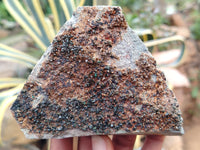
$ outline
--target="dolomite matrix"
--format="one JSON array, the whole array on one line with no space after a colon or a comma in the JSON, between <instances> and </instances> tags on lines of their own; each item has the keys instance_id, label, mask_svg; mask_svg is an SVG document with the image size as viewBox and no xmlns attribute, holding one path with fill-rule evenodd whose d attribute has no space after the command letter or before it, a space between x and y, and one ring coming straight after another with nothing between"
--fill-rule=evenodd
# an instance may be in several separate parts
<instances>
[{"instance_id":1,"label":"dolomite matrix","mask_svg":"<svg viewBox=\"0 0 200 150\"><path fill-rule=\"evenodd\" d=\"M179 135L183 134L182 119L179 105L172 91L168 88L164 74L156 67L156 62L150 53L138 37L127 24L123 15L120 7L107 7L99 6L97 7L79 7L70 20L65 23L44 54L34 68L17 99L14 103L11 108L13 114L27 138L60 138L78 136L116 134L147 134L170 135Z\"/></svg>"}]
</instances>

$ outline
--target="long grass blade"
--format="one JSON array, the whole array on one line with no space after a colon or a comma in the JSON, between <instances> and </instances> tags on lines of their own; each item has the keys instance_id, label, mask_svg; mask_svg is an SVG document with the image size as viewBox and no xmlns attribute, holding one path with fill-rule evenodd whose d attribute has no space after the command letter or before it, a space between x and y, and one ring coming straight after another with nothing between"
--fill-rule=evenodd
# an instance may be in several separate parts
<instances>
[{"instance_id":1,"label":"long grass blade","mask_svg":"<svg viewBox=\"0 0 200 150\"><path fill-rule=\"evenodd\" d=\"M0 44L0 57L3 61L3 59L6 60L8 59L22 64L26 65L31 68L34 67L37 62L37 59L31 56L16 49L10 47L3 44Z\"/></svg>"},{"instance_id":2,"label":"long grass blade","mask_svg":"<svg viewBox=\"0 0 200 150\"><path fill-rule=\"evenodd\" d=\"M23 87L24 85L24 83L20 84L19 85L8 90L6 90L2 92L0 92L0 105L3 100L4 99L11 96L19 93Z\"/></svg>"},{"instance_id":3,"label":"long grass blade","mask_svg":"<svg viewBox=\"0 0 200 150\"><path fill-rule=\"evenodd\" d=\"M60 20L58 10L56 6L55 0L48 0L50 5L50 7L52 11L53 14L55 27L56 31L58 31L60 29L61 25L60 24Z\"/></svg>"},{"instance_id":4,"label":"long grass blade","mask_svg":"<svg viewBox=\"0 0 200 150\"><path fill-rule=\"evenodd\" d=\"M174 67L178 65L183 59L186 51L185 50L185 41L184 37L177 35L175 35L170 37L158 39L145 42L144 41L145 46L150 47L163 44L165 43L177 41L181 42L182 46L181 44L181 52L178 58L173 62L169 64L163 64L160 66L165 67Z\"/></svg>"},{"instance_id":5,"label":"long grass blade","mask_svg":"<svg viewBox=\"0 0 200 150\"><path fill-rule=\"evenodd\" d=\"M58 17L59 22L55 22L56 31L58 32L61 26L66 22L66 18L60 2L61 1L56 0L49 0L49 3L51 1L50 6L52 9L52 10L54 17ZM54 9L55 13L53 11Z\"/></svg>"},{"instance_id":6,"label":"long grass blade","mask_svg":"<svg viewBox=\"0 0 200 150\"><path fill-rule=\"evenodd\" d=\"M40 36L40 31L36 23L27 13L23 7L20 3L19 0L3 0L4 3L6 7L9 12L22 27L35 41L42 50L46 50L46 49L48 45L45 44L42 39L42 36Z\"/></svg>"},{"instance_id":7,"label":"long grass blade","mask_svg":"<svg viewBox=\"0 0 200 150\"><path fill-rule=\"evenodd\" d=\"M55 30L53 25L49 18L46 17L44 20L45 21L47 25L49 30L49 34L51 34L51 37L55 37L56 33L56 30Z\"/></svg>"},{"instance_id":8,"label":"long grass blade","mask_svg":"<svg viewBox=\"0 0 200 150\"><path fill-rule=\"evenodd\" d=\"M95 6L99 5L97 3L97 0L93 0L93 5Z\"/></svg>"},{"instance_id":9,"label":"long grass blade","mask_svg":"<svg viewBox=\"0 0 200 150\"><path fill-rule=\"evenodd\" d=\"M2 100L2 102L0 104L0 147L3 143L2 138L1 136L2 130L2 125L4 116L6 111L11 104L16 100L17 96L18 95L13 95L15 96L8 97Z\"/></svg>"},{"instance_id":10,"label":"long grass blade","mask_svg":"<svg viewBox=\"0 0 200 150\"><path fill-rule=\"evenodd\" d=\"M108 0L108 5L112 5L112 0Z\"/></svg>"},{"instance_id":11,"label":"long grass blade","mask_svg":"<svg viewBox=\"0 0 200 150\"><path fill-rule=\"evenodd\" d=\"M93 5L93 0L86 0L84 4L86 6L93 6L94 4Z\"/></svg>"},{"instance_id":12,"label":"long grass blade","mask_svg":"<svg viewBox=\"0 0 200 150\"><path fill-rule=\"evenodd\" d=\"M25 83L26 79L20 78L0 78L0 90L7 88L14 87L20 84L21 84Z\"/></svg>"},{"instance_id":13,"label":"long grass blade","mask_svg":"<svg viewBox=\"0 0 200 150\"><path fill-rule=\"evenodd\" d=\"M71 17L73 13L73 7L72 0L60 0L61 5L65 14L67 20L69 20Z\"/></svg>"},{"instance_id":14,"label":"long grass blade","mask_svg":"<svg viewBox=\"0 0 200 150\"><path fill-rule=\"evenodd\" d=\"M17 95L21 90L22 89L24 84L19 84L19 85L11 89L4 91L0 93L0 145L2 145L2 140L1 135L2 129L1 125L2 127L2 123L5 112L8 107L9 106L14 102L17 97Z\"/></svg>"},{"instance_id":15,"label":"long grass blade","mask_svg":"<svg viewBox=\"0 0 200 150\"><path fill-rule=\"evenodd\" d=\"M54 38L53 37L49 31L48 25L46 24L45 20L45 16L42 10L41 5L39 1L40 0L26 0L26 3L32 14L34 18L35 19L38 26L40 30L42 37L43 40L46 45L49 45L50 41Z\"/></svg>"},{"instance_id":16,"label":"long grass blade","mask_svg":"<svg viewBox=\"0 0 200 150\"><path fill-rule=\"evenodd\" d=\"M154 30L148 29L134 29L134 31L140 38L143 42L145 42L151 40L155 40L156 38L156 36L154 32L152 31ZM151 53L155 50L155 46L150 46L152 47L148 47L148 48Z\"/></svg>"},{"instance_id":17,"label":"long grass blade","mask_svg":"<svg viewBox=\"0 0 200 150\"><path fill-rule=\"evenodd\" d=\"M101 5L112 5L112 0L103 0L101 1L97 0L93 0L93 4L94 6Z\"/></svg>"},{"instance_id":18,"label":"long grass blade","mask_svg":"<svg viewBox=\"0 0 200 150\"><path fill-rule=\"evenodd\" d=\"M76 9L75 0L71 0L71 2L73 10L75 10Z\"/></svg>"},{"instance_id":19,"label":"long grass blade","mask_svg":"<svg viewBox=\"0 0 200 150\"><path fill-rule=\"evenodd\" d=\"M85 0L80 0L79 4L76 6L83 6L85 4Z\"/></svg>"}]
</instances>

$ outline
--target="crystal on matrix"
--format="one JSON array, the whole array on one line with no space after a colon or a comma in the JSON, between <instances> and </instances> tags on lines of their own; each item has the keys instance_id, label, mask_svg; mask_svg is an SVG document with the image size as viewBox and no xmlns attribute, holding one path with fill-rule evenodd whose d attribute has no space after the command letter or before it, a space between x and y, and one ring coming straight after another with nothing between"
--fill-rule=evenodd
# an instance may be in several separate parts
<instances>
[{"instance_id":1,"label":"crystal on matrix","mask_svg":"<svg viewBox=\"0 0 200 150\"><path fill-rule=\"evenodd\" d=\"M21 92L11 108L13 114L27 138L60 138L78 136L115 134L147 134L170 135L179 135L183 134L182 119L179 105L173 92L168 88L164 74L156 67L156 62L150 53L138 37L127 24L121 11L120 7L111 7L100 6L96 7L79 7L70 20L65 23L35 67L29 77Z\"/></svg>"}]
</instances>

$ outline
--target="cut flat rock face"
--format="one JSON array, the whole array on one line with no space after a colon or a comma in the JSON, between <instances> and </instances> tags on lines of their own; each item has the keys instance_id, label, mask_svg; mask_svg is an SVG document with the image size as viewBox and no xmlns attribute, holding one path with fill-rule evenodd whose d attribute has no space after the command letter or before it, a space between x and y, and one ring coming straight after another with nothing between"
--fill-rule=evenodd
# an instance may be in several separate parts
<instances>
[{"instance_id":1,"label":"cut flat rock face","mask_svg":"<svg viewBox=\"0 0 200 150\"><path fill-rule=\"evenodd\" d=\"M127 24L123 15L119 7L79 7L70 20L66 22L33 70L16 101L11 108L13 114L27 138L60 138L78 136L114 134L148 134L171 135L179 135L183 134L182 119L178 103L172 91L168 88L164 74L156 67L156 62L142 42Z\"/></svg>"}]
</instances>

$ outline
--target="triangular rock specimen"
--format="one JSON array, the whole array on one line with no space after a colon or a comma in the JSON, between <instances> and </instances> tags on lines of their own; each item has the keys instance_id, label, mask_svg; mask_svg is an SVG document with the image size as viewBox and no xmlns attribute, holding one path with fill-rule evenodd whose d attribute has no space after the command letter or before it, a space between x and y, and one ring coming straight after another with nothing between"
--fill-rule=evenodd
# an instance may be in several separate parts
<instances>
[{"instance_id":1,"label":"triangular rock specimen","mask_svg":"<svg viewBox=\"0 0 200 150\"><path fill-rule=\"evenodd\" d=\"M79 7L70 20L66 22L33 70L26 83L23 89L11 108L13 114L21 127L27 138L60 138L78 136L109 134L149 134L172 135L179 135L183 134L182 119L178 103L172 91L168 88L164 74L156 67L156 62L142 42L127 24L123 15L119 7Z\"/></svg>"}]
</instances>

